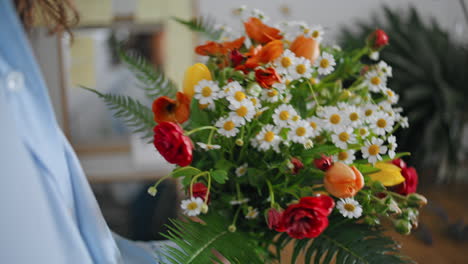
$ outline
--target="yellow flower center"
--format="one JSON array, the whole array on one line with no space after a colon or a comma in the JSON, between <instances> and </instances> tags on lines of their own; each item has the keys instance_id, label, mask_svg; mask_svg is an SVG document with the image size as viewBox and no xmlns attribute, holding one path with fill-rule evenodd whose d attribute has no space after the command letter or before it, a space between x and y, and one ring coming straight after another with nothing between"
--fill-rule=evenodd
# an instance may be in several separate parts
<instances>
[{"instance_id":1,"label":"yellow flower center","mask_svg":"<svg viewBox=\"0 0 468 264\"><path fill-rule=\"evenodd\" d=\"M296 135L301 137L305 135L306 133L306 129L304 127L300 127L296 129Z\"/></svg>"},{"instance_id":2,"label":"yellow flower center","mask_svg":"<svg viewBox=\"0 0 468 264\"><path fill-rule=\"evenodd\" d=\"M312 34L313 39L314 38L318 38L320 34L321 33L317 30L314 30Z\"/></svg>"},{"instance_id":3,"label":"yellow flower center","mask_svg":"<svg viewBox=\"0 0 468 264\"><path fill-rule=\"evenodd\" d=\"M199 104L199 108L203 110L204 109L205 109L210 105L208 104Z\"/></svg>"},{"instance_id":4,"label":"yellow flower center","mask_svg":"<svg viewBox=\"0 0 468 264\"><path fill-rule=\"evenodd\" d=\"M373 111L374 110L368 109L365 111L365 115L368 116L372 115Z\"/></svg>"},{"instance_id":5,"label":"yellow flower center","mask_svg":"<svg viewBox=\"0 0 468 264\"><path fill-rule=\"evenodd\" d=\"M286 85L289 85L291 82L291 80L287 79L285 82Z\"/></svg>"},{"instance_id":6,"label":"yellow flower center","mask_svg":"<svg viewBox=\"0 0 468 264\"><path fill-rule=\"evenodd\" d=\"M317 79L312 77L309 79L312 85L318 84L317 83Z\"/></svg>"},{"instance_id":7,"label":"yellow flower center","mask_svg":"<svg viewBox=\"0 0 468 264\"><path fill-rule=\"evenodd\" d=\"M234 96L235 99L240 102L244 100L246 97L245 93L241 92L242 91L237 91Z\"/></svg>"},{"instance_id":8,"label":"yellow flower center","mask_svg":"<svg viewBox=\"0 0 468 264\"><path fill-rule=\"evenodd\" d=\"M201 92L202 96L207 97L209 97L212 93L212 89L209 87L207 86L203 88Z\"/></svg>"},{"instance_id":9,"label":"yellow flower center","mask_svg":"<svg viewBox=\"0 0 468 264\"><path fill-rule=\"evenodd\" d=\"M198 208L198 204L195 202L191 202L187 205L187 209L190 210L194 210Z\"/></svg>"},{"instance_id":10,"label":"yellow flower center","mask_svg":"<svg viewBox=\"0 0 468 264\"><path fill-rule=\"evenodd\" d=\"M288 111L281 111L279 116L280 120L284 121L289 119L290 115Z\"/></svg>"},{"instance_id":11,"label":"yellow flower center","mask_svg":"<svg viewBox=\"0 0 468 264\"><path fill-rule=\"evenodd\" d=\"M272 90L267 93L267 94L269 97L273 97L277 95L279 93L275 90Z\"/></svg>"},{"instance_id":12,"label":"yellow flower center","mask_svg":"<svg viewBox=\"0 0 468 264\"><path fill-rule=\"evenodd\" d=\"M325 68L329 67L330 64L328 60L326 59L322 59L320 62L320 66L321 68Z\"/></svg>"},{"instance_id":13,"label":"yellow flower center","mask_svg":"<svg viewBox=\"0 0 468 264\"><path fill-rule=\"evenodd\" d=\"M344 208L346 211L353 212L355 210L355 206L351 204L347 203L345 205L344 203Z\"/></svg>"},{"instance_id":14,"label":"yellow flower center","mask_svg":"<svg viewBox=\"0 0 468 264\"><path fill-rule=\"evenodd\" d=\"M300 120L300 116L296 115L297 116L293 116L292 120L295 121L296 121Z\"/></svg>"},{"instance_id":15,"label":"yellow flower center","mask_svg":"<svg viewBox=\"0 0 468 264\"><path fill-rule=\"evenodd\" d=\"M354 112L350 114L349 117L351 121L355 121L359 119L359 115L356 113Z\"/></svg>"},{"instance_id":16,"label":"yellow flower center","mask_svg":"<svg viewBox=\"0 0 468 264\"><path fill-rule=\"evenodd\" d=\"M310 121L310 125L313 129L317 129L317 123L312 121L311 123Z\"/></svg>"},{"instance_id":17,"label":"yellow flower center","mask_svg":"<svg viewBox=\"0 0 468 264\"><path fill-rule=\"evenodd\" d=\"M377 126L380 128L385 128L387 126L387 122L386 120L381 118L381 120L380 118L377 122Z\"/></svg>"},{"instance_id":18,"label":"yellow flower center","mask_svg":"<svg viewBox=\"0 0 468 264\"><path fill-rule=\"evenodd\" d=\"M234 122L230 121L226 121L228 122L225 122L223 126L224 130L229 131L235 128L235 126Z\"/></svg>"},{"instance_id":19,"label":"yellow flower center","mask_svg":"<svg viewBox=\"0 0 468 264\"><path fill-rule=\"evenodd\" d=\"M393 97L394 95L393 91L389 90L387 90L387 94L389 97Z\"/></svg>"},{"instance_id":20,"label":"yellow flower center","mask_svg":"<svg viewBox=\"0 0 468 264\"><path fill-rule=\"evenodd\" d=\"M258 103L256 98L252 98L250 99L254 106L258 104L256 103Z\"/></svg>"},{"instance_id":21,"label":"yellow flower center","mask_svg":"<svg viewBox=\"0 0 468 264\"><path fill-rule=\"evenodd\" d=\"M370 80L373 85L378 85L382 82L381 81L380 77L376 76L375 76L370 79L372 80Z\"/></svg>"},{"instance_id":22,"label":"yellow flower center","mask_svg":"<svg viewBox=\"0 0 468 264\"><path fill-rule=\"evenodd\" d=\"M336 125L336 124L340 123L341 119L341 118L338 114L334 114L332 115L331 115L329 120L330 120L331 123Z\"/></svg>"},{"instance_id":23,"label":"yellow flower center","mask_svg":"<svg viewBox=\"0 0 468 264\"><path fill-rule=\"evenodd\" d=\"M248 112L248 108L246 106L243 106L239 107L236 111L237 115L241 117L245 117L246 116Z\"/></svg>"},{"instance_id":24,"label":"yellow flower center","mask_svg":"<svg viewBox=\"0 0 468 264\"><path fill-rule=\"evenodd\" d=\"M360 128L359 130L359 134L362 136L366 135L367 134L367 130L364 128Z\"/></svg>"},{"instance_id":25,"label":"yellow flower center","mask_svg":"<svg viewBox=\"0 0 468 264\"><path fill-rule=\"evenodd\" d=\"M290 58L288 57L283 57L281 60L281 65L286 68L290 66L291 66L292 62Z\"/></svg>"},{"instance_id":26,"label":"yellow flower center","mask_svg":"<svg viewBox=\"0 0 468 264\"><path fill-rule=\"evenodd\" d=\"M338 159L342 161L346 160L348 157L349 156L347 152L340 152L338 155Z\"/></svg>"},{"instance_id":27,"label":"yellow flower center","mask_svg":"<svg viewBox=\"0 0 468 264\"><path fill-rule=\"evenodd\" d=\"M347 132L343 132L341 133L340 133L338 137L339 137L340 141L347 142L349 140L350 136Z\"/></svg>"},{"instance_id":28,"label":"yellow flower center","mask_svg":"<svg viewBox=\"0 0 468 264\"><path fill-rule=\"evenodd\" d=\"M311 30L307 28L306 27L303 31L304 34L308 34L310 31Z\"/></svg>"},{"instance_id":29,"label":"yellow flower center","mask_svg":"<svg viewBox=\"0 0 468 264\"><path fill-rule=\"evenodd\" d=\"M380 150L379 146L374 144L370 146L369 146L368 150L370 155L374 156L378 154L379 154Z\"/></svg>"},{"instance_id":30,"label":"yellow flower center","mask_svg":"<svg viewBox=\"0 0 468 264\"><path fill-rule=\"evenodd\" d=\"M266 132L264 136L264 140L268 142L272 142L274 140L275 134L275 133L271 131L267 131L269 132Z\"/></svg>"},{"instance_id":31,"label":"yellow flower center","mask_svg":"<svg viewBox=\"0 0 468 264\"><path fill-rule=\"evenodd\" d=\"M296 66L296 69L297 73L302 74L304 74L306 71L306 66L304 64L300 64Z\"/></svg>"}]
</instances>

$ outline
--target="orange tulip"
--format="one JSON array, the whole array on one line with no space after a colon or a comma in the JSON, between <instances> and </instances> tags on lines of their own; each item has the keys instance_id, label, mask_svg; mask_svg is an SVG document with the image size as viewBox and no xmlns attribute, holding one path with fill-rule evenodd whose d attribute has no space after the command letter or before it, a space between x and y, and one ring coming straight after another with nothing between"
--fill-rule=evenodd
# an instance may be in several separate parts
<instances>
[{"instance_id":1,"label":"orange tulip","mask_svg":"<svg viewBox=\"0 0 468 264\"><path fill-rule=\"evenodd\" d=\"M218 43L213 41L209 41L205 44L196 47L195 50L196 53L203 56L215 56L224 55L228 54L231 50L238 49L243 45L245 38L246 37L242 37L230 42L226 42Z\"/></svg>"},{"instance_id":2,"label":"orange tulip","mask_svg":"<svg viewBox=\"0 0 468 264\"><path fill-rule=\"evenodd\" d=\"M250 17L248 21L244 23L244 25L247 35L252 39L261 44L265 44L273 40L276 40L284 38L279 34L281 31L273 27L270 27L264 24L263 23L260 19L254 17Z\"/></svg>"},{"instance_id":3,"label":"orange tulip","mask_svg":"<svg viewBox=\"0 0 468 264\"><path fill-rule=\"evenodd\" d=\"M324 185L327 191L334 196L340 198L346 198L354 196L359 190L363 188L364 184L364 179L361 173L353 165L352 167L340 162L336 162L325 172Z\"/></svg>"},{"instance_id":4,"label":"orange tulip","mask_svg":"<svg viewBox=\"0 0 468 264\"><path fill-rule=\"evenodd\" d=\"M262 47L258 48L259 47L255 48L252 52L248 52L252 54L252 55L245 63L248 68L254 68L258 66L260 65L258 64L265 64L270 62L274 60L280 56L283 52L283 44L281 40L275 40L270 42L266 45Z\"/></svg>"},{"instance_id":5,"label":"orange tulip","mask_svg":"<svg viewBox=\"0 0 468 264\"><path fill-rule=\"evenodd\" d=\"M152 110L154 114L154 119L157 123L166 122L170 122L183 123L189 119L190 113L190 98L182 92L177 92L176 101L166 96L159 97L154 101L152 106Z\"/></svg>"},{"instance_id":6,"label":"orange tulip","mask_svg":"<svg viewBox=\"0 0 468 264\"><path fill-rule=\"evenodd\" d=\"M296 56L300 57L304 57L308 59L313 63L319 55L320 51L319 44L315 39L306 37L302 35L301 35L296 38L292 44L291 43L290 49Z\"/></svg>"}]
</instances>

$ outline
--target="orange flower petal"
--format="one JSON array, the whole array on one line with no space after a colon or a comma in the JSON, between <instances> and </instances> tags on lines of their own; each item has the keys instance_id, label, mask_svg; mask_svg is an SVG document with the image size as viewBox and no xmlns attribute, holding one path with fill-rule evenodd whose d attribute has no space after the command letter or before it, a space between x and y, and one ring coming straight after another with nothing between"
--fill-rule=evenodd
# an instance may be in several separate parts
<instances>
[{"instance_id":1,"label":"orange flower petal","mask_svg":"<svg viewBox=\"0 0 468 264\"><path fill-rule=\"evenodd\" d=\"M200 45L195 48L195 52L200 55L205 56L215 55L216 56L221 55L225 55L232 50L237 49L239 49L243 45L245 38L244 36L233 41L229 42L218 43L213 41L209 41L202 45Z\"/></svg>"},{"instance_id":2,"label":"orange flower petal","mask_svg":"<svg viewBox=\"0 0 468 264\"><path fill-rule=\"evenodd\" d=\"M280 30L277 29L266 25L259 19L254 17L250 17L248 21L244 23L244 25L247 35L252 39L259 43L264 44L269 42L273 40L282 39L283 37L279 34Z\"/></svg>"},{"instance_id":3,"label":"orange flower petal","mask_svg":"<svg viewBox=\"0 0 468 264\"><path fill-rule=\"evenodd\" d=\"M177 94L177 100L174 100L166 96L159 97L154 101L152 106L152 110L154 114L154 119L157 123L166 122L172 122L183 123L189 119L190 113L190 101L189 97L179 91Z\"/></svg>"},{"instance_id":4,"label":"orange flower petal","mask_svg":"<svg viewBox=\"0 0 468 264\"><path fill-rule=\"evenodd\" d=\"M319 44L315 39L306 37L302 35L301 35L296 38L292 44L291 43L290 49L296 56L300 57L304 57L308 59L313 63L319 55L320 51Z\"/></svg>"},{"instance_id":5,"label":"orange flower petal","mask_svg":"<svg viewBox=\"0 0 468 264\"><path fill-rule=\"evenodd\" d=\"M177 92L177 96L176 94L178 104L176 107L175 113L175 117L178 122L179 123L183 123L189 119L190 115L190 105L191 101L189 97L183 93L181 92Z\"/></svg>"},{"instance_id":6,"label":"orange flower petal","mask_svg":"<svg viewBox=\"0 0 468 264\"><path fill-rule=\"evenodd\" d=\"M259 52L257 56L260 63L267 63L272 61L279 57L283 52L283 44L281 40L275 40L270 42L262 48Z\"/></svg>"},{"instance_id":7,"label":"orange flower petal","mask_svg":"<svg viewBox=\"0 0 468 264\"><path fill-rule=\"evenodd\" d=\"M340 198L346 198L354 196L364 185L364 179L362 175L354 166L350 167L347 165L340 162L336 162L326 171L324 181L324 185L327 191L334 196Z\"/></svg>"},{"instance_id":8,"label":"orange flower petal","mask_svg":"<svg viewBox=\"0 0 468 264\"><path fill-rule=\"evenodd\" d=\"M245 40L245 37L243 36L233 41L229 42L224 42L220 44L229 51L231 50L238 49L242 46Z\"/></svg>"}]
</instances>

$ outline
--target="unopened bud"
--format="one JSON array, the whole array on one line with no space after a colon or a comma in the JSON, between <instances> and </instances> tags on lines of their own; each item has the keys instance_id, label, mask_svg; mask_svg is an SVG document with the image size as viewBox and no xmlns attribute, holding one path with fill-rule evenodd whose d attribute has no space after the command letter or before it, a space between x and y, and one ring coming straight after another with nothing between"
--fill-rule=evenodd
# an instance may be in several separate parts
<instances>
[{"instance_id":1,"label":"unopened bud","mask_svg":"<svg viewBox=\"0 0 468 264\"><path fill-rule=\"evenodd\" d=\"M316 167L317 168L323 171L325 171L331 166L333 162L332 157L326 156L323 154L322 153L321 158L317 159L314 160L314 164Z\"/></svg>"},{"instance_id":2,"label":"unopened bud","mask_svg":"<svg viewBox=\"0 0 468 264\"><path fill-rule=\"evenodd\" d=\"M149 195L154 196L152 197L156 196L157 192L157 188L154 186L150 186L152 187L149 187L147 191Z\"/></svg>"},{"instance_id":3,"label":"unopened bud","mask_svg":"<svg viewBox=\"0 0 468 264\"><path fill-rule=\"evenodd\" d=\"M403 219L399 219L394 222L394 225L397 232L404 235L409 235L411 231L412 227L409 221Z\"/></svg>"},{"instance_id":4,"label":"unopened bud","mask_svg":"<svg viewBox=\"0 0 468 264\"><path fill-rule=\"evenodd\" d=\"M409 205L412 206L421 207L426 205L427 203L427 199L423 196L419 194L415 193L412 193L408 195L407 200Z\"/></svg>"},{"instance_id":5,"label":"unopened bud","mask_svg":"<svg viewBox=\"0 0 468 264\"><path fill-rule=\"evenodd\" d=\"M205 214L207 213L209 209L207 204L206 203L202 203L204 204L201 206L201 211L204 215Z\"/></svg>"},{"instance_id":6,"label":"unopened bud","mask_svg":"<svg viewBox=\"0 0 468 264\"><path fill-rule=\"evenodd\" d=\"M241 139L239 138L235 140L235 144L238 146L243 146L244 145L244 141Z\"/></svg>"},{"instance_id":7,"label":"unopened bud","mask_svg":"<svg viewBox=\"0 0 468 264\"><path fill-rule=\"evenodd\" d=\"M367 216L364 218L364 222L369 225L371 226L375 226L380 224L380 220L376 217L372 216Z\"/></svg>"},{"instance_id":8,"label":"unopened bud","mask_svg":"<svg viewBox=\"0 0 468 264\"><path fill-rule=\"evenodd\" d=\"M235 225L231 225L228 227L228 231L234 233L232 232L236 232L237 229Z\"/></svg>"}]
</instances>

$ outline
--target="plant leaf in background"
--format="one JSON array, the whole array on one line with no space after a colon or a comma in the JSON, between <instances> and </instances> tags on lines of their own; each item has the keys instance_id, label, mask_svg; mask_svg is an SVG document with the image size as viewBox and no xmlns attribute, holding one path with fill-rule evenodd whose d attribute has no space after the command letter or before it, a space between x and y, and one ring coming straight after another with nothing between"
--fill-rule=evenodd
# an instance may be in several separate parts
<instances>
[{"instance_id":1,"label":"plant leaf in background","mask_svg":"<svg viewBox=\"0 0 468 264\"><path fill-rule=\"evenodd\" d=\"M209 40L214 40L212 41L218 40L221 36L223 32L223 29L216 26L217 24L215 20L208 17L196 17L190 20L185 20L175 17L172 18L172 19L187 27L192 31L195 32L200 33Z\"/></svg>"},{"instance_id":2,"label":"plant leaf in background","mask_svg":"<svg viewBox=\"0 0 468 264\"><path fill-rule=\"evenodd\" d=\"M343 29L341 42L344 49L351 49L362 45L362 41L368 33L378 27L382 28L390 37L390 45L383 50L380 55L381 59L393 67L393 73L395 77L389 80L389 86L401 95L400 105L406 109L411 128L401 131L399 149L413 153L412 160L418 168L428 168L425 174L436 171L432 178L424 177L430 182L436 177L439 182L447 182L457 180L456 170L459 166L466 151L463 147L463 126L467 121L466 114L468 110L466 102L468 98L468 76L465 71L468 67L468 50L449 36L449 32L443 31L434 19L431 23L424 23L415 8L411 8L408 13L384 8L384 15L375 15L372 21L358 23L348 28ZM459 173L460 177L467 177L463 173Z\"/></svg>"},{"instance_id":3,"label":"plant leaf in background","mask_svg":"<svg viewBox=\"0 0 468 264\"><path fill-rule=\"evenodd\" d=\"M123 120L126 125L131 128L134 133L141 133L143 139L151 139L153 135L153 128L156 124L153 118L153 114L150 108L149 108L138 101L128 96L111 94L104 94L100 92L90 88L81 86L82 88L92 92L98 95L107 105L114 113L114 116Z\"/></svg>"},{"instance_id":4,"label":"plant leaf in background","mask_svg":"<svg viewBox=\"0 0 468 264\"><path fill-rule=\"evenodd\" d=\"M216 215L211 214L201 218L205 223L203 224L186 219L185 221L177 220L171 220L172 225L168 226L168 234L164 236L176 244L179 248L171 247L167 247L164 253L169 260L174 264L206 264L215 261L220 262L221 260L211 251L215 249L225 258L233 264L243 264L248 263L250 264L263 263L257 256L254 244L248 235L238 231L231 233L228 229L229 222L227 224L224 218Z\"/></svg>"}]
</instances>

